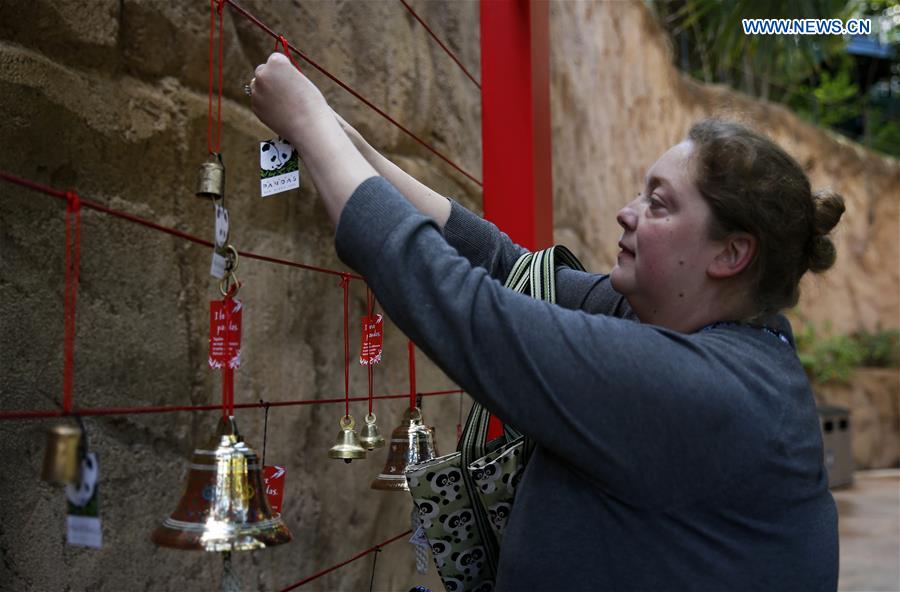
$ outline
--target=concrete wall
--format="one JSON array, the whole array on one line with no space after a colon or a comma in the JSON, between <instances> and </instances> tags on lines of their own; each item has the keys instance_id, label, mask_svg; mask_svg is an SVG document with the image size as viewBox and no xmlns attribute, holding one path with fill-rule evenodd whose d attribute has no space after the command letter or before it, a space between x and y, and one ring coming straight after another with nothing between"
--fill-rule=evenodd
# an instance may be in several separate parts
<instances>
[{"instance_id":1,"label":"concrete wall","mask_svg":"<svg viewBox=\"0 0 900 592\"><path fill-rule=\"evenodd\" d=\"M594 270L611 266L619 233L613 214L635 192L645 169L699 117L723 109L736 110L771 133L809 169L815 187L830 184L845 194L849 209L839 236L839 262L833 273L807 284L800 311L815 322L830 318L837 329L898 325L898 165L803 123L780 107L755 102L724 88L707 88L684 78L673 68L663 35L642 3L553 2L551 12L556 239L570 246ZM60 188L77 188L86 198L200 235L212 234L212 208L193 197L195 170L206 154L208 5L201 1L5 0L0 9L0 169ZM221 563L217 555L154 548L148 535L177 504L193 447L209 437L215 412L87 418L93 448L100 456L105 547L99 551L64 546L64 497L38 480L45 430L56 420L0 422L3 484L0 494L0 588L12 590L207 590L217 587ZM209 299L217 297L208 270L209 250L87 210L83 215L82 266L78 305L75 404L86 407L212 403L218 398L219 378L205 366ZM476 89L397 2L261 2L244 4L268 24L469 171L480 172L480 99ZM402 494L380 494L366 488L384 462L384 451L349 466L326 459L342 406L276 408L269 415L267 461L288 466L285 519L296 537L292 545L236 556L236 569L247 589L276 590L408 528L409 500ZM63 203L54 199L0 182L0 409L55 408L60 398L62 369ZM237 402L341 397L341 290L333 277L244 259L240 267L245 305L244 364L237 374ZM273 47L272 39L226 8L223 131L233 243L243 249L338 269L330 226L307 181L301 191L261 201L256 190L256 142L270 136L251 114L242 87ZM424 182L478 210L482 199L474 186L308 67L333 105L379 147ZM416 2L412 3L477 76L479 62L477 2ZM418 583L439 588L433 568L427 577L415 575L412 547L400 541L385 549L378 561L375 589L400 591ZM402 392L406 387L405 338L388 326L385 362L376 372L377 391ZM459 408L456 396L426 400L425 417L436 426L440 451L452 450ZM309 584L312 590L366 590L371 573L371 556ZM236 417L249 444L261 448L263 415L259 410L239 411ZM419 355L419 390L452 387L450 381ZM383 431L395 426L403 401L376 404ZM352 291L353 337L366 294L357 282ZM354 395L365 394L365 373L358 366L350 373ZM358 418L366 405L353 405Z\"/></svg>"}]
</instances>

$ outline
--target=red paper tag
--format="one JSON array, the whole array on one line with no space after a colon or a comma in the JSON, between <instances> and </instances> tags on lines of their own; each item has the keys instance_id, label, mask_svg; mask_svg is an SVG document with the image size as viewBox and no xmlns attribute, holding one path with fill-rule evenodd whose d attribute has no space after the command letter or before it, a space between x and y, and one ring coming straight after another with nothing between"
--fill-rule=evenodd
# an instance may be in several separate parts
<instances>
[{"instance_id":1,"label":"red paper tag","mask_svg":"<svg viewBox=\"0 0 900 592\"><path fill-rule=\"evenodd\" d=\"M263 473L263 478L265 485L267 498L272 511L277 514L281 514L281 509L284 491L284 484L286 471L284 467L271 465L265 465Z\"/></svg>"},{"instance_id":2,"label":"red paper tag","mask_svg":"<svg viewBox=\"0 0 900 592\"><path fill-rule=\"evenodd\" d=\"M379 314L372 316L366 316L362 318L362 336L361 343L360 364L365 365L375 364L381 361L382 354L383 332L383 316Z\"/></svg>"},{"instance_id":3,"label":"red paper tag","mask_svg":"<svg viewBox=\"0 0 900 592\"><path fill-rule=\"evenodd\" d=\"M242 318L242 302L227 297L220 301L211 301L210 308L209 363L211 368L223 368L226 364L233 369L240 366L240 353ZM226 319L230 319L230 323L226 323Z\"/></svg>"}]
</instances>

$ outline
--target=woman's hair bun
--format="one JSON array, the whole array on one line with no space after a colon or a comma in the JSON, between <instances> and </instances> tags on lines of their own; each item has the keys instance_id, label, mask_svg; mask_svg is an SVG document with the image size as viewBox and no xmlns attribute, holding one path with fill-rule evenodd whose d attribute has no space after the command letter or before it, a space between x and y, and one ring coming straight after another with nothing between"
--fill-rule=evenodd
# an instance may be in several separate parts
<instances>
[{"instance_id":1,"label":"woman's hair bun","mask_svg":"<svg viewBox=\"0 0 900 592\"><path fill-rule=\"evenodd\" d=\"M837 224L845 210L844 200L840 194L828 189L824 189L816 192L812 195L815 209L813 234L810 241L808 269L815 273L820 273L830 268L836 260L836 249L831 239L827 236Z\"/></svg>"}]
</instances>

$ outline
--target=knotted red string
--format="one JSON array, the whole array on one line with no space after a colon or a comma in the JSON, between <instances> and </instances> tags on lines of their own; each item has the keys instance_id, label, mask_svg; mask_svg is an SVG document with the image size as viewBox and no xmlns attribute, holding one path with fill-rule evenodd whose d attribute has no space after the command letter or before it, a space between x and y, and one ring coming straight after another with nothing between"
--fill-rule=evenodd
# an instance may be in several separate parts
<instances>
[{"instance_id":1,"label":"knotted red string","mask_svg":"<svg viewBox=\"0 0 900 592\"><path fill-rule=\"evenodd\" d=\"M341 281L341 285L343 292L344 352L344 377L345 399L345 416L349 416L349 371L350 359L349 336L349 285L350 277L346 274L342 274Z\"/></svg>"},{"instance_id":2,"label":"knotted red string","mask_svg":"<svg viewBox=\"0 0 900 592\"><path fill-rule=\"evenodd\" d=\"M412 341L408 339L409 376L410 392L410 409L414 409L416 406L416 387L415 364L415 347Z\"/></svg>"},{"instance_id":3,"label":"knotted red string","mask_svg":"<svg viewBox=\"0 0 900 592\"><path fill-rule=\"evenodd\" d=\"M80 266L80 241L81 231L80 224L81 216L80 212L81 208L80 199L77 193L73 191L69 191L65 194L67 202L65 221L65 254L64 261L65 269L64 276L65 280L64 295L64 366L63 389L63 413L70 413L73 407L73 385L76 306Z\"/></svg>"},{"instance_id":4,"label":"knotted red string","mask_svg":"<svg viewBox=\"0 0 900 592\"><path fill-rule=\"evenodd\" d=\"M222 89L222 69L223 41L221 29L222 23L222 16L225 0L210 0L209 60L208 126L207 135L208 151L218 153L221 146L221 111ZM214 45L214 34L216 30L216 20L218 31L218 82L217 105L216 140L214 146L212 135L213 120L212 111L213 87L214 61L213 49Z\"/></svg>"},{"instance_id":5,"label":"knotted red string","mask_svg":"<svg viewBox=\"0 0 900 592\"><path fill-rule=\"evenodd\" d=\"M274 51L279 51L279 46L283 53L287 56L296 69L302 73L302 71L299 65L293 56L290 49L290 45L287 40L283 35L279 35L276 39Z\"/></svg>"}]
</instances>

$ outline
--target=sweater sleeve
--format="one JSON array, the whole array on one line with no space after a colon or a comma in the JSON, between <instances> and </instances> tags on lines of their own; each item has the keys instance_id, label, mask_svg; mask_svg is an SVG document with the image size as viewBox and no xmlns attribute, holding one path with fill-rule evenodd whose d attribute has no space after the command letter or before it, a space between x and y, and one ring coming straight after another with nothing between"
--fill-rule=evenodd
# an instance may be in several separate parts
<instances>
[{"instance_id":1,"label":"sweater sleeve","mask_svg":"<svg viewBox=\"0 0 900 592\"><path fill-rule=\"evenodd\" d=\"M451 200L451 212L443 231L445 239L458 253L469 261L472 266L484 268L492 278L504 282L516 260L528 250L514 242L495 225L470 211L455 201ZM612 289L608 275L582 272L562 267L557 270L557 303L566 308L584 310L593 314L604 314L633 319L633 313L624 298Z\"/></svg>"},{"instance_id":2,"label":"sweater sleeve","mask_svg":"<svg viewBox=\"0 0 900 592\"><path fill-rule=\"evenodd\" d=\"M445 242L435 222L417 212L386 180L373 176L358 187L344 209L335 234L339 258L364 276L392 320L450 377L497 416L535 439L536 443L571 464L612 493L642 504L670 504L714 491L740 467L757 422L744 420L753 412L745 396L747 384L735 370L747 361L735 360L720 334L704 339L612 317L569 310L507 290L482 267L474 265Z\"/></svg>"},{"instance_id":3,"label":"sweater sleeve","mask_svg":"<svg viewBox=\"0 0 900 592\"><path fill-rule=\"evenodd\" d=\"M484 268L490 276L502 282L506 279L514 263L527 249L515 243L495 225L470 211L455 201L451 200L451 213L443 230L446 241L474 266Z\"/></svg>"}]
</instances>

